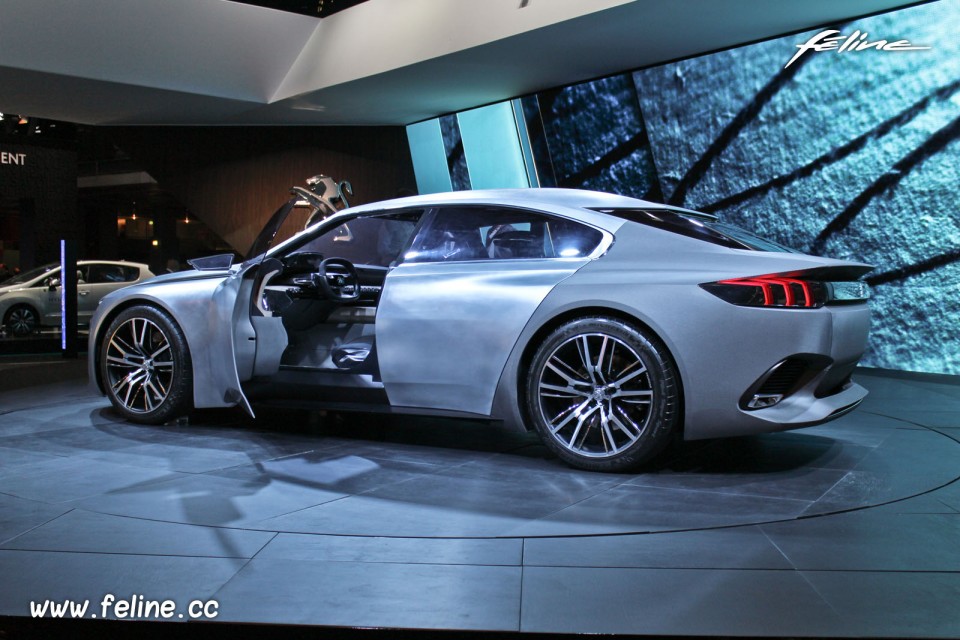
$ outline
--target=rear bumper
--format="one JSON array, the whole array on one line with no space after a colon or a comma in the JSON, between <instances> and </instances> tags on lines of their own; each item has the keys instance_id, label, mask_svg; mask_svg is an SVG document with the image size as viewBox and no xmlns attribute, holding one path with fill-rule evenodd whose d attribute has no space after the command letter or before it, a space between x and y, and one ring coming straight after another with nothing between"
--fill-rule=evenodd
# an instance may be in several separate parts
<instances>
[{"instance_id":1,"label":"rear bumper","mask_svg":"<svg viewBox=\"0 0 960 640\"><path fill-rule=\"evenodd\" d=\"M850 381L849 376L866 348L869 325L869 311L865 305L820 308L811 312L771 311L764 309L743 316L742 322L726 324L730 329L725 345L740 345L739 350L727 352L737 354L726 370L717 369L717 360L708 356L715 351L706 343L684 361L684 381L686 410L684 436L687 440L743 435L792 429L815 425L837 418L855 408L867 394L866 389ZM771 367L782 360L799 355L817 363L809 374L776 404L766 408L748 409L742 400Z\"/></svg>"}]
</instances>

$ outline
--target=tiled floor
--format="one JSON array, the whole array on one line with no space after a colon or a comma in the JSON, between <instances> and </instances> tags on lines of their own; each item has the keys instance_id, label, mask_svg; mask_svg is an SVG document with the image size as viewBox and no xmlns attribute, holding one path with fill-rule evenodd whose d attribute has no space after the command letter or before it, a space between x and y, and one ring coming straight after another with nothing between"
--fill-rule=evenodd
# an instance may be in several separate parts
<instances>
[{"instance_id":1,"label":"tiled floor","mask_svg":"<svg viewBox=\"0 0 960 640\"><path fill-rule=\"evenodd\" d=\"M960 627L960 385L864 370L857 377L872 393L858 411L828 425L793 432L685 445L644 474L605 475L575 471L550 458L534 437L455 421L403 418L386 425L361 415L319 422L292 413L253 423L234 412L203 413L190 426L146 427L123 423L75 375L9 391L0 394L0 615L27 616L31 600L89 599L95 608L105 594L186 601L216 599L221 621L406 628L651 634L958 637Z\"/></svg>"}]
</instances>

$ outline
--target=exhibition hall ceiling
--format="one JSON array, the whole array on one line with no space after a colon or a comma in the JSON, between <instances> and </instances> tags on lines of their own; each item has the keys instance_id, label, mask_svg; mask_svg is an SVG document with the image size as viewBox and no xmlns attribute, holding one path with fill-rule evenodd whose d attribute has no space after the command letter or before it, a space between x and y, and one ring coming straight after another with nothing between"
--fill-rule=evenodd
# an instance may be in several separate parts
<instances>
[{"instance_id":1,"label":"exhibition hall ceiling","mask_svg":"<svg viewBox=\"0 0 960 640\"><path fill-rule=\"evenodd\" d=\"M917 3L913 0L812 0L790 3L761 0L443 0L368 0L321 18L243 3L214 0L93 0L68 4L57 0L6 0L0 23L0 111L88 124L319 124L323 125L368 124L404 125L440 115L630 69L638 68Z\"/></svg>"}]
</instances>

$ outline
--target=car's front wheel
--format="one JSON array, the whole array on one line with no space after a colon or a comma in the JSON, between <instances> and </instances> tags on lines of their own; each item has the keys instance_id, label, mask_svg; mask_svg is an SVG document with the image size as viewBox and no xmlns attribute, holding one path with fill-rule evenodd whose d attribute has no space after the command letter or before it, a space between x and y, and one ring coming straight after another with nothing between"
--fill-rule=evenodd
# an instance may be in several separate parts
<instances>
[{"instance_id":1,"label":"car's front wheel","mask_svg":"<svg viewBox=\"0 0 960 640\"><path fill-rule=\"evenodd\" d=\"M21 304L10 309L4 321L5 326L9 334L20 337L31 335L39 329L39 314L30 306Z\"/></svg>"},{"instance_id":2,"label":"car's front wheel","mask_svg":"<svg viewBox=\"0 0 960 640\"><path fill-rule=\"evenodd\" d=\"M618 472L635 469L659 453L668 443L678 421L680 410L680 396L675 368L665 348L659 340L629 323L610 317L586 317L570 321L557 328L540 344L530 364L525 395L529 417L545 444L559 457L570 465L587 470Z\"/></svg>"},{"instance_id":3,"label":"car's front wheel","mask_svg":"<svg viewBox=\"0 0 960 640\"><path fill-rule=\"evenodd\" d=\"M121 311L104 332L99 351L99 363L103 384L109 398L116 409L128 419L141 423L160 424L190 411L192 403L192 365L186 339L181 329L167 313L150 306L137 306Z\"/></svg>"}]
</instances>

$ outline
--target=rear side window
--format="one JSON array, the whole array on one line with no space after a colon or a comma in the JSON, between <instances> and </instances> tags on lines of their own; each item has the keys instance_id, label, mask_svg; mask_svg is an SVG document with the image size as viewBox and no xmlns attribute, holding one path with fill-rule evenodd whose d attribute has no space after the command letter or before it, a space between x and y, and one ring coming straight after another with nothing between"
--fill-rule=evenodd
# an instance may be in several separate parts
<instances>
[{"instance_id":1,"label":"rear side window","mask_svg":"<svg viewBox=\"0 0 960 640\"><path fill-rule=\"evenodd\" d=\"M431 222L421 231L410 250L404 256L404 262L433 262L581 257L591 254L604 238L600 231L576 222L528 210L500 207L462 206L438 208Z\"/></svg>"},{"instance_id":2,"label":"rear side window","mask_svg":"<svg viewBox=\"0 0 960 640\"><path fill-rule=\"evenodd\" d=\"M796 250L760 237L734 225L723 223L707 216L699 216L671 209L643 209L611 208L596 210L630 221L729 248L761 251L797 253Z\"/></svg>"}]
</instances>

